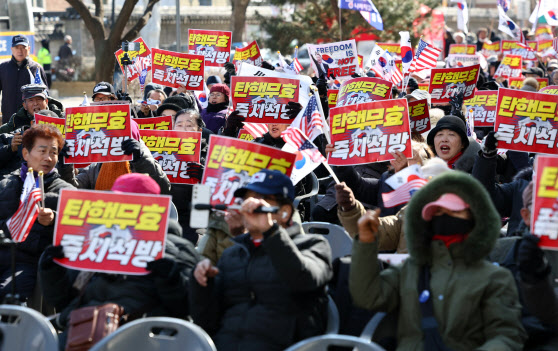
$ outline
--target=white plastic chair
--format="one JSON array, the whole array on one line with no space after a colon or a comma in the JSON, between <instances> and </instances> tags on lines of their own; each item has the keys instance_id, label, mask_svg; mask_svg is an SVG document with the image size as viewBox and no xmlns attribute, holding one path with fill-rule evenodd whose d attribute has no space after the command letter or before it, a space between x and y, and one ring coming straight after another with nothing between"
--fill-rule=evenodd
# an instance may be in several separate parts
<instances>
[{"instance_id":1,"label":"white plastic chair","mask_svg":"<svg viewBox=\"0 0 558 351\"><path fill-rule=\"evenodd\" d=\"M162 317L150 317L136 320L124 325L115 332L106 337L89 350L92 351L111 351L120 350L147 351L181 351L185 350L192 351L216 351L215 345L207 333L200 327L190 322L176 318Z\"/></svg>"},{"instance_id":2,"label":"white plastic chair","mask_svg":"<svg viewBox=\"0 0 558 351\"><path fill-rule=\"evenodd\" d=\"M344 229L342 226L324 222L306 222L301 224L305 233L318 234L322 234L328 241L331 247L332 253L332 260L333 260L339 257L343 257L351 254L352 250L353 240L350 236Z\"/></svg>"},{"instance_id":3,"label":"white plastic chair","mask_svg":"<svg viewBox=\"0 0 558 351\"><path fill-rule=\"evenodd\" d=\"M320 351L327 350L332 346L353 347L353 350L364 351L386 351L384 349L375 343L366 341L358 337L346 335L328 334L305 339L299 342L284 351Z\"/></svg>"},{"instance_id":4,"label":"white plastic chair","mask_svg":"<svg viewBox=\"0 0 558 351\"><path fill-rule=\"evenodd\" d=\"M13 305L0 305L0 330L1 334L0 350L11 351L58 351L58 336L55 329L45 316L35 310L25 307Z\"/></svg>"}]
</instances>

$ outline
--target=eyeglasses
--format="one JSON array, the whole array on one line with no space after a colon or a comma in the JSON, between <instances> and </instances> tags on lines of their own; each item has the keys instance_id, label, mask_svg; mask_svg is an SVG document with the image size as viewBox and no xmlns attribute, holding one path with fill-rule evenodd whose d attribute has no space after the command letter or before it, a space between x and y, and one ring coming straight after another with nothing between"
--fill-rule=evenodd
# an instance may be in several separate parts
<instances>
[{"instance_id":1,"label":"eyeglasses","mask_svg":"<svg viewBox=\"0 0 558 351\"><path fill-rule=\"evenodd\" d=\"M212 93L208 95L210 96L208 97L220 97L225 95L221 93Z\"/></svg>"}]
</instances>

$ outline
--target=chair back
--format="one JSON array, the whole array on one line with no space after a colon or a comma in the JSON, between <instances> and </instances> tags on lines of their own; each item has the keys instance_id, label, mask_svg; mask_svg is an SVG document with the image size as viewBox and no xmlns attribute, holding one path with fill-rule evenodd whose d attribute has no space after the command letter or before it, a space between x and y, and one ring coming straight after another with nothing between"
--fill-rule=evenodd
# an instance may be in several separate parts
<instances>
[{"instance_id":1,"label":"chair back","mask_svg":"<svg viewBox=\"0 0 558 351\"><path fill-rule=\"evenodd\" d=\"M305 233L316 234L322 234L328 241L331 247L332 253L332 261L339 257L343 257L351 254L352 250L353 240L350 236L344 229L342 226L324 222L306 222L301 224Z\"/></svg>"},{"instance_id":2,"label":"chair back","mask_svg":"<svg viewBox=\"0 0 558 351\"><path fill-rule=\"evenodd\" d=\"M367 341L357 337L346 335L327 334L306 339L299 342L284 351L319 351L328 350L331 346L350 347L354 350L363 351L386 351L384 349L375 343Z\"/></svg>"},{"instance_id":3,"label":"chair back","mask_svg":"<svg viewBox=\"0 0 558 351\"><path fill-rule=\"evenodd\" d=\"M58 351L58 336L56 330L46 317L40 313L30 308L13 305L0 305L0 350L21 351Z\"/></svg>"}]
</instances>

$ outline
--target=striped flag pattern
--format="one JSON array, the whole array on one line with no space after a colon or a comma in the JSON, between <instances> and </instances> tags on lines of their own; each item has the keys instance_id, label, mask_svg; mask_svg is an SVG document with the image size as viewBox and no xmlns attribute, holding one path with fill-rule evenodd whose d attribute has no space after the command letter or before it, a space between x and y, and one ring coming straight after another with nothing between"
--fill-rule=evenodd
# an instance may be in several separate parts
<instances>
[{"instance_id":1,"label":"striped flag pattern","mask_svg":"<svg viewBox=\"0 0 558 351\"><path fill-rule=\"evenodd\" d=\"M320 163L325 162L326 160L317 147L310 141L307 138L302 132L301 130L295 127L289 127L281 133L281 136L286 143L295 148L309 157L313 161L311 162Z\"/></svg>"},{"instance_id":2,"label":"striped flag pattern","mask_svg":"<svg viewBox=\"0 0 558 351\"><path fill-rule=\"evenodd\" d=\"M32 172L29 172L24 182L22 193L20 199L20 203L16 212L7 222L7 226L13 241L17 242L21 242L25 241L38 215L39 209L39 204L41 200L41 194L40 190L36 185Z\"/></svg>"},{"instance_id":3,"label":"striped flag pattern","mask_svg":"<svg viewBox=\"0 0 558 351\"><path fill-rule=\"evenodd\" d=\"M391 192L382 194L382 198L385 206L387 208L395 207L406 203L410 201L412 194L424 186L427 182L427 180L420 178L414 179L406 183L395 190Z\"/></svg>"},{"instance_id":4,"label":"striped flag pattern","mask_svg":"<svg viewBox=\"0 0 558 351\"><path fill-rule=\"evenodd\" d=\"M244 124L243 128L250 134L255 138L257 138L261 137L266 133L268 132L268 128L266 124L252 123L244 122Z\"/></svg>"},{"instance_id":5,"label":"striped flag pattern","mask_svg":"<svg viewBox=\"0 0 558 351\"><path fill-rule=\"evenodd\" d=\"M414 61L412 66L409 72L418 72L427 69L434 68L436 67L437 59L441 53L441 49L439 49L424 41L420 39Z\"/></svg>"},{"instance_id":6,"label":"striped flag pattern","mask_svg":"<svg viewBox=\"0 0 558 351\"><path fill-rule=\"evenodd\" d=\"M290 66L290 68L296 72L298 75L303 69L303 67L297 58L294 58L291 63Z\"/></svg>"},{"instance_id":7,"label":"striped flag pattern","mask_svg":"<svg viewBox=\"0 0 558 351\"><path fill-rule=\"evenodd\" d=\"M291 126L299 129L312 141L319 135L324 133L324 128L325 120L322 116L317 105L317 100L315 95L311 96L305 109L303 114L299 116L292 122Z\"/></svg>"}]
</instances>

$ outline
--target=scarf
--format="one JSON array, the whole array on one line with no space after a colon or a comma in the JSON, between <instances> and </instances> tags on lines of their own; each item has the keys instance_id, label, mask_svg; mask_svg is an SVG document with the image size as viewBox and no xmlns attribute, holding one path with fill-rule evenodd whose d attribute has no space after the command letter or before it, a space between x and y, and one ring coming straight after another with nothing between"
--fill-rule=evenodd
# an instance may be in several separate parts
<instances>
[{"instance_id":1,"label":"scarf","mask_svg":"<svg viewBox=\"0 0 558 351\"><path fill-rule=\"evenodd\" d=\"M227 108L229 104L227 100L226 102L214 104L210 103L209 102L206 110L208 112L218 112L223 110Z\"/></svg>"},{"instance_id":2,"label":"scarf","mask_svg":"<svg viewBox=\"0 0 558 351\"><path fill-rule=\"evenodd\" d=\"M459 153L454 156L454 157L449 160L448 160L447 164L450 169L454 169L455 164L460 157L463 153L461 150Z\"/></svg>"},{"instance_id":3,"label":"scarf","mask_svg":"<svg viewBox=\"0 0 558 351\"><path fill-rule=\"evenodd\" d=\"M95 190L111 190L112 187L116 179L120 176L125 174L132 173L130 168L130 164L127 160L123 162L108 162L102 164L97 178L95 186Z\"/></svg>"}]
</instances>

